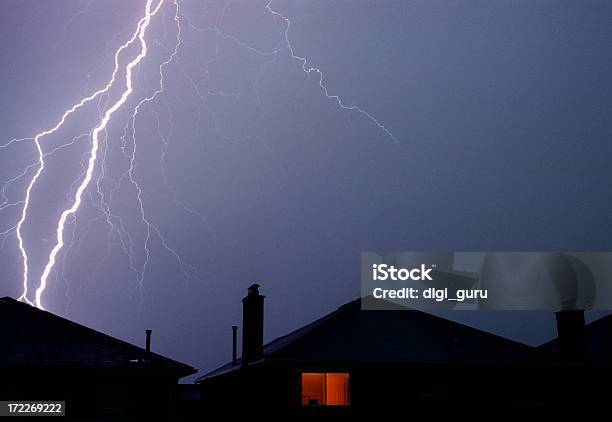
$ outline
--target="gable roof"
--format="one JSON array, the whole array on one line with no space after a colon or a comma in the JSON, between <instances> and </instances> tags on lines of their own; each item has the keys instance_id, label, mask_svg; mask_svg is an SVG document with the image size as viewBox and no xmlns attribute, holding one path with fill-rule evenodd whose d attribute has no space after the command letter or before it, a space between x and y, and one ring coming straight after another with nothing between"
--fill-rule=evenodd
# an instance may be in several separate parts
<instances>
[{"instance_id":1,"label":"gable roof","mask_svg":"<svg viewBox=\"0 0 612 422\"><path fill-rule=\"evenodd\" d=\"M195 373L196 369L190 366L159 355L66 319L8 297L2 297L0 301L0 332L4 338L0 345L0 367L57 366L84 367L114 367L127 366L143 368L154 368L169 371L178 377L182 377Z\"/></svg>"},{"instance_id":2,"label":"gable roof","mask_svg":"<svg viewBox=\"0 0 612 422\"><path fill-rule=\"evenodd\" d=\"M586 335L587 347L589 358L592 361L604 364L612 364L612 314L589 323L586 327ZM556 354L560 354L560 348L559 339L556 338L539 346L540 349Z\"/></svg>"},{"instance_id":3,"label":"gable roof","mask_svg":"<svg viewBox=\"0 0 612 422\"><path fill-rule=\"evenodd\" d=\"M551 357L548 353L514 341L417 310L409 310L398 305L385 303L386 310L361 311L361 303L359 298L340 307L335 311L265 345L263 361L330 364L337 363L375 363L408 364L412 363L453 364L523 364L551 362ZM240 359L236 365L227 364L198 378L197 382L238 369L240 365ZM364 299L378 301L374 297Z\"/></svg>"}]
</instances>

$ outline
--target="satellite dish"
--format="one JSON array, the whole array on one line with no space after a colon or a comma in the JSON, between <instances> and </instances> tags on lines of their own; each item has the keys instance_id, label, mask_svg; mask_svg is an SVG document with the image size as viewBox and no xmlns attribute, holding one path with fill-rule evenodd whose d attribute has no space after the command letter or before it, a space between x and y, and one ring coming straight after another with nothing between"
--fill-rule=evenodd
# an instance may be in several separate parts
<instances>
[{"instance_id":1,"label":"satellite dish","mask_svg":"<svg viewBox=\"0 0 612 422\"><path fill-rule=\"evenodd\" d=\"M580 258L564 253L504 252L486 254L480 273L480 288L488 290L488 299L479 301L479 308L484 309L517 309L546 310L591 309L594 304L596 293L594 277L587 265Z\"/></svg>"}]
</instances>

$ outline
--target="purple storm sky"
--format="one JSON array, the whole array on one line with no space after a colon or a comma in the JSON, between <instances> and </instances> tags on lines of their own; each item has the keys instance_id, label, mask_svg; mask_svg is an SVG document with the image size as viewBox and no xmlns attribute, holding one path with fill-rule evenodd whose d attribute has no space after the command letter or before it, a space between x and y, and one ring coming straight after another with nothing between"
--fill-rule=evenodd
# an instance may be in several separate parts
<instances>
[{"instance_id":1,"label":"purple storm sky","mask_svg":"<svg viewBox=\"0 0 612 422\"><path fill-rule=\"evenodd\" d=\"M206 371L229 360L232 324L240 324L240 300L249 284L259 282L266 297L266 339L273 339L358 296L361 250L611 250L612 159L612 3L604 1L456 1L276 0L266 9L267 1L179 0L180 45L173 60L164 67L164 91L143 105L133 121L134 106L160 88L160 64L169 59L179 38L173 0L166 0L146 31L148 54L134 70L134 92L102 133L101 155L75 218L69 218L65 230L66 242L50 275L43 302L48 310L126 340L142 345L145 328L153 328L153 349ZM0 136L0 296L21 296L23 266L14 228L20 217L24 192L36 169L36 150L31 140L9 143L53 127L67 108L104 86L112 73L114 51L130 37L143 14L146 1L92 0L5 0L1 16ZM22 234L30 257L31 282L34 289L54 242L56 224L62 211L71 205L88 158L92 129L124 88L120 83L70 117L61 129L43 141L47 165L33 191ZM555 335L552 314L498 313L453 313L452 318L535 345ZM317 72L306 73L285 42L285 16L291 23L288 35L294 53L322 70L329 95L339 95L346 107L357 106L369 114L343 109L320 88ZM119 61L124 66L139 50L134 44Z\"/></svg>"}]
</instances>

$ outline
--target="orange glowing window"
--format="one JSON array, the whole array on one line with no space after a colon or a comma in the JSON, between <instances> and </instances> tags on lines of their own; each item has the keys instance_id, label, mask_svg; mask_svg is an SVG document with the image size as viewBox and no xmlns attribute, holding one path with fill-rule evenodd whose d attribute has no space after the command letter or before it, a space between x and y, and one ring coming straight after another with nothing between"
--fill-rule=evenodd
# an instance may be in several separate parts
<instances>
[{"instance_id":1,"label":"orange glowing window","mask_svg":"<svg viewBox=\"0 0 612 422\"><path fill-rule=\"evenodd\" d=\"M307 406L347 406L350 404L349 397L349 373L302 373L302 405Z\"/></svg>"}]
</instances>

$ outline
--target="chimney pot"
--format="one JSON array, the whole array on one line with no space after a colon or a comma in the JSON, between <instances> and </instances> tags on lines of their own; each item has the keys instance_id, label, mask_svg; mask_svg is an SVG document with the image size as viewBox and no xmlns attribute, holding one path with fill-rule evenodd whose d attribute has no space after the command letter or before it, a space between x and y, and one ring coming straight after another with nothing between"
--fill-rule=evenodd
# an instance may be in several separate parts
<instances>
[{"instance_id":1,"label":"chimney pot","mask_svg":"<svg viewBox=\"0 0 612 422\"><path fill-rule=\"evenodd\" d=\"M254 295L259 295L259 289L260 285L256 283L255 283L250 286L249 286L247 291L249 296Z\"/></svg>"},{"instance_id":2,"label":"chimney pot","mask_svg":"<svg viewBox=\"0 0 612 422\"><path fill-rule=\"evenodd\" d=\"M232 328L232 365L236 366L237 362L237 326L233 325Z\"/></svg>"}]
</instances>

